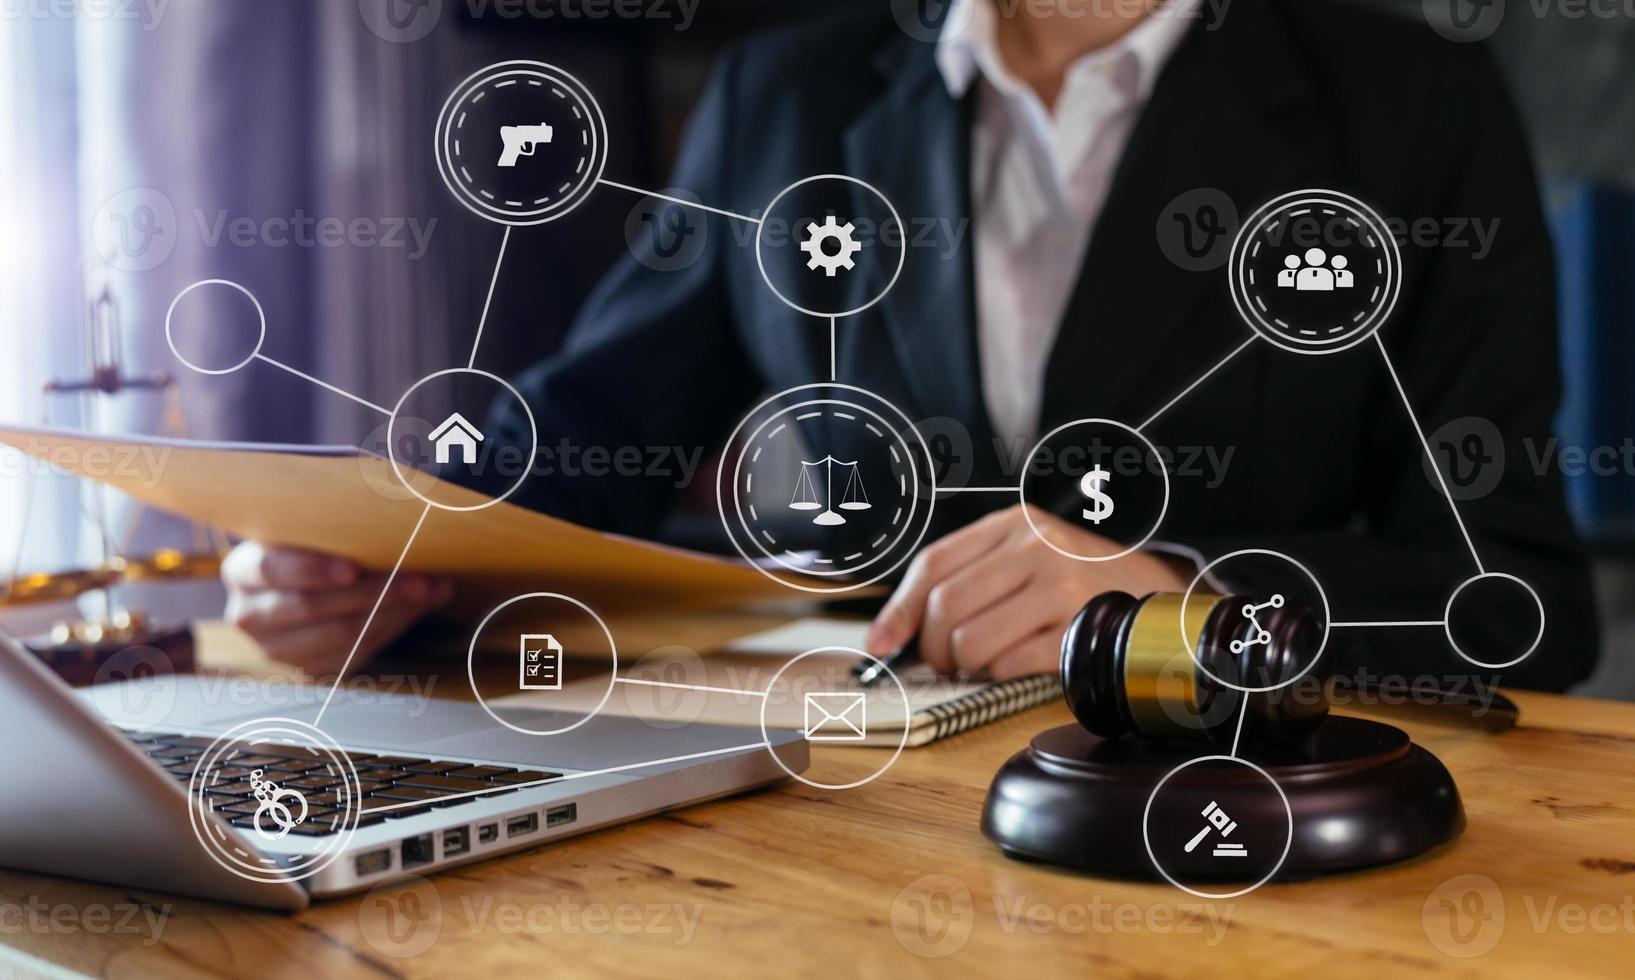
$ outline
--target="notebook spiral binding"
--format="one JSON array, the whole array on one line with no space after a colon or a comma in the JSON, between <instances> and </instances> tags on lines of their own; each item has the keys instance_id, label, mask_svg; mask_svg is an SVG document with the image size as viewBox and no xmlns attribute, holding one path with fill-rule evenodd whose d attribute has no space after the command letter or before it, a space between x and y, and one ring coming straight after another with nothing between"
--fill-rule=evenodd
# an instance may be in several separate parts
<instances>
[{"instance_id":1,"label":"notebook spiral binding","mask_svg":"<svg viewBox=\"0 0 1635 980\"><path fill-rule=\"evenodd\" d=\"M930 742L963 732L1060 697L1062 690L1059 677L1054 675L1036 675L997 684L925 709L934 721L935 726Z\"/></svg>"}]
</instances>

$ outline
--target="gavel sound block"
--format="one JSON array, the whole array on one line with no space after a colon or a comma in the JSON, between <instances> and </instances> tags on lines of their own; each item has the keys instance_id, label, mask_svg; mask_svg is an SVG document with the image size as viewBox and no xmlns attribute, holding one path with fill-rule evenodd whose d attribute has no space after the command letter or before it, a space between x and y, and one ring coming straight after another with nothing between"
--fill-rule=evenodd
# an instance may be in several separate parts
<instances>
[{"instance_id":1,"label":"gavel sound block","mask_svg":"<svg viewBox=\"0 0 1635 980\"><path fill-rule=\"evenodd\" d=\"M1227 847L1246 845L1258 854L1288 846L1276 876L1285 879L1386 864L1415 856L1456 838L1466 825L1462 804L1452 777L1440 761L1390 724L1328 715L1319 673L1308 670L1319 655L1323 624L1297 602L1261 603L1242 596L1156 594L1138 600L1122 592L1092 598L1064 635L1062 673L1066 700L1080 723L1043 731L1000 769L991 786L982 820L983 832L1010 857L1046 861L1115 876L1158 877L1149 845L1162 848L1163 871L1180 880L1234 879L1244 872L1210 847L1195 847L1209 813L1148 806L1158 785L1183 765L1190 791L1214 806L1217 824L1237 832ZM1273 687L1305 672L1298 692L1240 690ZM1197 762L1201 757L1232 755L1254 766L1223 760Z\"/></svg>"}]
</instances>

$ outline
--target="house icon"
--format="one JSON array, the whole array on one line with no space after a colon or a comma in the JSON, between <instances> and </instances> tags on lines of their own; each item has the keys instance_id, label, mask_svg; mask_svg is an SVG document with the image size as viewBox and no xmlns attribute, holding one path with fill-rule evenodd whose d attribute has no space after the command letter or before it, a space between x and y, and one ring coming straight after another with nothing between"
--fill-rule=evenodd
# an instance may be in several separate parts
<instances>
[{"instance_id":1,"label":"house icon","mask_svg":"<svg viewBox=\"0 0 1635 980\"><path fill-rule=\"evenodd\" d=\"M473 465L476 461L477 442L484 440L484 435L459 413L454 412L429 434L435 445L435 459L438 464L450 463L451 450L456 447L460 450L461 462L466 465Z\"/></svg>"}]
</instances>

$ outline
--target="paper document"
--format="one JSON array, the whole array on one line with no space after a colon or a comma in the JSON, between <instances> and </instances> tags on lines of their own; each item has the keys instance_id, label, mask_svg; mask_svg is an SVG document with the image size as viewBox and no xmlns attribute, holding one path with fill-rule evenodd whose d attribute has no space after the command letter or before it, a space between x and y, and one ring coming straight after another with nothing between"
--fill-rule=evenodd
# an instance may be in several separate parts
<instances>
[{"instance_id":1,"label":"paper document","mask_svg":"<svg viewBox=\"0 0 1635 980\"><path fill-rule=\"evenodd\" d=\"M220 529L236 537L335 554L376 570L390 569L402 554L404 570L451 574L465 586L461 592L506 596L533 591L563 591L605 613L623 608L656 609L722 607L789 598L789 591L747 564L594 531L505 502L484 509L457 513L431 509L408 492L386 459L352 448L213 443L0 426L0 441L69 473L102 482L151 507ZM435 499L465 505L489 499L476 492L443 483ZM418 522L421 526L411 548L403 551Z\"/></svg>"}]
</instances>

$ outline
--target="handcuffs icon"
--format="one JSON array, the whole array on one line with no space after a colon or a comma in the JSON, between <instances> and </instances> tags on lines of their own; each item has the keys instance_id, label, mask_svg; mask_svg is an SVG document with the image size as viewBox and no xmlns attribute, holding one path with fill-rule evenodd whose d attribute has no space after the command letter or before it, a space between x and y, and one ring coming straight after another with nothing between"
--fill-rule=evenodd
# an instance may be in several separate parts
<instances>
[{"instance_id":1,"label":"handcuffs icon","mask_svg":"<svg viewBox=\"0 0 1635 980\"><path fill-rule=\"evenodd\" d=\"M284 837L297 825L305 820L308 814L308 806L304 795L297 790L280 788L272 781L263 778L263 769L253 769L250 774L250 784L258 806L253 818L254 830L266 840L278 840ZM262 824L263 817L268 817L277 829L272 831L265 829ZM283 802L292 797L299 808L299 816L292 812L291 805Z\"/></svg>"}]
</instances>

